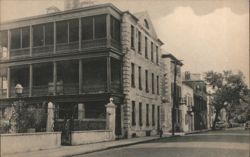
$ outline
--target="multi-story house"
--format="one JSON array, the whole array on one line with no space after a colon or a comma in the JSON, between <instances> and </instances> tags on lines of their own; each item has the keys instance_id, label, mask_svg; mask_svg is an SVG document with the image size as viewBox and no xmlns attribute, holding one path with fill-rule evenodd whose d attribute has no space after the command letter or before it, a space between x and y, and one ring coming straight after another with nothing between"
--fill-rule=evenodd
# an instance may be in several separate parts
<instances>
[{"instance_id":1,"label":"multi-story house","mask_svg":"<svg viewBox=\"0 0 250 157\"><path fill-rule=\"evenodd\" d=\"M175 126L176 131L180 131L181 113L179 106L181 103L181 89L182 85L181 68L183 64L180 60L178 60L173 54L167 53L169 54L163 54L162 57L163 63L162 67L163 75L163 87L162 85L163 98L162 103L163 101L162 118L162 125L165 132L167 131L171 131L172 127L172 116L173 112L172 112L174 100L174 83L176 83L176 101L174 110L175 114L174 120Z\"/></svg>"},{"instance_id":2,"label":"multi-story house","mask_svg":"<svg viewBox=\"0 0 250 157\"><path fill-rule=\"evenodd\" d=\"M184 101L183 102L185 103L181 104L180 109L182 113L181 116L181 131L186 132L190 132L194 130L194 112L192 112L192 110L194 107L193 93L193 89L187 85L183 81L182 88L182 97Z\"/></svg>"},{"instance_id":3,"label":"multi-story house","mask_svg":"<svg viewBox=\"0 0 250 157\"><path fill-rule=\"evenodd\" d=\"M0 31L1 52L0 71L0 105L4 111L3 106L10 106L17 99L15 93L15 87L18 83L23 86L23 94L22 99L28 104L34 107L45 108L50 101L55 107L55 123L62 121L62 119L73 118L84 122L95 123L88 128L98 129L105 118L106 113L105 106L112 97L116 106L116 135L122 135L128 137L155 134L160 127L161 93L161 71L160 67L161 59L161 45L163 44L158 38L149 16L146 12L136 14L132 14L128 11L123 12L111 4L104 4L79 7L80 2L74 1L75 8L67 6L67 10L61 11L57 9L50 8L47 14L14 20L7 22L1 24Z\"/></svg>"},{"instance_id":4,"label":"multi-story house","mask_svg":"<svg viewBox=\"0 0 250 157\"><path fill-rule=\"evenodd\" d=\"M193 89L194 109L193 107L192 112L194 112L194 129L196 130L207 129L207 99L206 82L201 79L201 75L199 74L192 74L189 72L185 72L183 82L184 83Z\"/></svg>"}]
</instances>

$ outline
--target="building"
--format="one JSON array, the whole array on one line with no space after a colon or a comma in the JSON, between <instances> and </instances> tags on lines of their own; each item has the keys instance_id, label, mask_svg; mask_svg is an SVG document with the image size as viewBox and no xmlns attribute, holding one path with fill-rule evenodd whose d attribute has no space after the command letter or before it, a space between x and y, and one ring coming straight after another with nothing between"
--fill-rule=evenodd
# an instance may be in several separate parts
<instances>
[{"instance_id":1,"label":"building","mask_svg":"<svg viewBox=\"0 0 250 157\"><path fill-rule=\"evenodd\" d=\"M184 75L183 83L184 83L193 89L194 108L193 108L192 112L194 112L194 130L198 130L207 129L207 97L206 84L201 78L201 74L200 76L196 74L194 75L193 75L189 72L185 72Z\"/></svg>"},{"instance_id":2,"label":"building","mask_svg":"<svg viewBox=\"0 0 250 157\"><path fill-rule=\"evenodd\" d=\"M194 112L192 112L192 110L194 107L194 102L193 98L194 94L193 93L193 89L187 85L183 81L182 88L182 98L183 98L185 103L183 103L180 107L181 112L182 110L181 125L181 131L186 132L190 132L194 130Z\"/></svg>"},{"instance_id":3,"label":"building","mask_svg":"<svg viewBox=\"0 0 250 157\"><path fill-rule=\"evenodd\" d=\"M164 54L162 55L163 65L162 69L163 73L163 89L162 93L163 97L162 121L162 124L165 130L163 131L171 131L172 127L172 111L174 100L174 79L176 75L176 98L175 115L176 115L175 119L175 123L176 131L180 131L181 111L179 107L181 103L181 89L182 85L181 68L183 64L183 63L176 58L173 54L167 53L169 54Z\"/></svg>"},{"instance_id":4,"label":"building","mask_svg":"<svg viewBox=\"0 0 250 157\"><path fill-rule=\"evenodd\" d=\"M106 111L105 106L112 97L116 106L115 127L115 132L116 136L130 137L135 136L143 136L157 133L161 125L160 118L160 112L162 107L161 98L161 45L163 44L158 38L149 16L146 12L132 14L128 11L123 12L111 4L90 5L83 7L78 7L79 1L73 0L71 5L67 3L66 10L60 11L57 9L50 8L47 14L31 17L19 19L1 24L0 31L1 58L0 65L0 103L2 114L7 106L11 106L17 99L15 93L15 86L20 83L23 87L23 91L22 100L35 109L34 112L38 115L45 113L49 102L53 106L55 114L55 129L60 131L60 127L65 119L74 119L74 130L78 130L105 129L105 123ZM36 131L44 131L44 125Z\"/></svg>"}]
</instances>

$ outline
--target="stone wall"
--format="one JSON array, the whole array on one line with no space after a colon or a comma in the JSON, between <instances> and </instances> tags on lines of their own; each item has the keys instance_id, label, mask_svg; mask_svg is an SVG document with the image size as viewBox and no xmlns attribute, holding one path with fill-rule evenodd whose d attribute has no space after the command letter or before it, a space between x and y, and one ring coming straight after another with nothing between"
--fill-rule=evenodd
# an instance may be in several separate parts
<instances>
[{"instance_id":1,"label":"stone wall","mask_svg":"<svg viewBox=\"0 0 250 157\"><path fill-rule=\"evenodd\" d=\"M7 154L14 153L31 151L35 151L45 149L50 149L60 147L61 143L61 133L59 132L44 132L42 133L27 133L7 134L0 134L1 149L0 149L2 154Z\"/></svg>"},{"instance_id":2,"label":"stone wall","mask_svg":"<svg viewBox=\"0 0 250 157\"><path fill-rule=\"evenodd\" d=\"M115 140L115 138L114 133L110 130L92 130L90 131L73 131L72 134L72 145L76 145L92 143L107 141Z\"/></svg>"}]
</instances>

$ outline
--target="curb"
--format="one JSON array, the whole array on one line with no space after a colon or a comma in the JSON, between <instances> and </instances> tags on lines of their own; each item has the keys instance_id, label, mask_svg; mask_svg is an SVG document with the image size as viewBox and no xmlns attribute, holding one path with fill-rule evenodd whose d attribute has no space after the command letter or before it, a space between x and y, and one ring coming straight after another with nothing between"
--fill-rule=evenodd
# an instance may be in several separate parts
<instances>
[{"instance_id":1,"label":"curb","mask_svg":"<svg viewBox=\"0 0 250 157\"><path fill-rule=\"evenodd\" d=\"M124 147L134 145L143 143L156 140L161 138L158 138L160 137L152 139L142 141L138 141L133 143L122 144L120 145L110 146L103 148L98 149L84 152L80 153L76 153L67 155L62 156L64 157L70 157L74 156L79 155L89 154L94 152L98 152L111 149Z\"/></svg>"}]
</instances>

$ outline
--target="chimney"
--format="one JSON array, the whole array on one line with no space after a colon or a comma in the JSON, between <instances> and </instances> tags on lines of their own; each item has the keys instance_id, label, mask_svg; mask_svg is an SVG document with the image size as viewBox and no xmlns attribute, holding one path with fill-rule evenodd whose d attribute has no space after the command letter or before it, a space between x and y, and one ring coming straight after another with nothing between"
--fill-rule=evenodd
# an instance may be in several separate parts
<instances>
[{"instance_id":1,"label":"chimney","mask_svg":"<svg viewBox=\"0 0 250 157\"><path fill-rule=\"evenodd\" d=\"M59 12L61 10L57 8L58 7L52 6L47 8L46 7L46 12L47 14L52 13Z\"/></svg>"},{"instance_id":2,"label":"chimney","mask_svg":"<svg viewBox=\"0 0 250 157\"><path fill-rule=\"evenodd\" d=\"M64 10L68 10L78 8L80 5L80 0L64 0Z\"/></svg>"}]
</instances>

